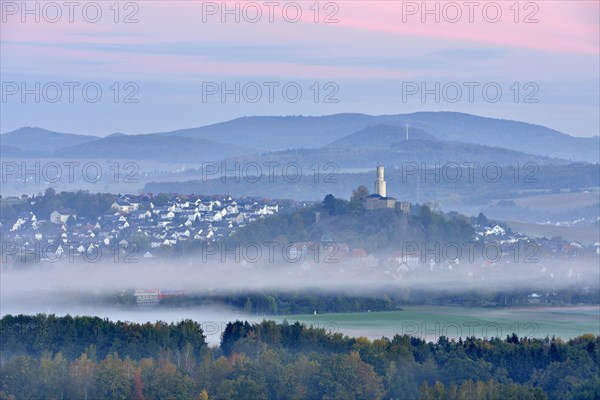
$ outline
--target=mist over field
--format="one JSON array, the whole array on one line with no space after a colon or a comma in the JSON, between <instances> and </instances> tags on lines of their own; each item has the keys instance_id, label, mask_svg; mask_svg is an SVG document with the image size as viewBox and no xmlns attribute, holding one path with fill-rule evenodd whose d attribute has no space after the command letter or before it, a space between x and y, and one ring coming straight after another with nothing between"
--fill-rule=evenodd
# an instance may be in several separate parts
<instances>
[{"instance_id":1,"label":"mist over field","mask_svg":"<svg viewBox=\"0 0 600 400\"><path fill-rule=\"evenodd\" d=\"M593 262L571 263L567 269L561 262L538 264L515 263L485 269L479 264L454 264L452 269L432 270L426 267L408 274L372 269L359 269L350 264L314 264L310 270L302 269L298 265L278 264L263 266L218 263L202 264L192 258L168 262L112 263L58 263L4 271L2 276L0 316L24 314L91 315L112 320L142 323L157 321L176 322L191 318L200 325L210 345L218 345L228 322L238 320L258 322L264 319L299 321L335 332L375 339L384 336L392 337L396 334L409 334L433 341L444 335L456 339L472 334L483 338L496 332L501 336L513 331L538 337L557 334L565 338L599 330L594 317L600 311L597 306L546 308L531 306L519 309L515 308L443 307L408 306L426 293L429 298L477 295L560 292L566 290L598 292L599 270ZM228 296L250 296L259 293L295 293L302 298L311 296L365 298L389 295L404 300L405 306L394 312L371 313L366 307L347 314L321 312L317 315L278 315L241 308L222 302ZM126 291L137 289L169 289L187 292L186 300L179 303L149 307L124 304L118 300ZM572 322L568 327L559 323L566 318Z\"/></svg>"},{"instance_id":2,"label":"mist over field","mask_svg":"<svg viewBox=\"0 0 600 400\"><path fill-rule=\"evenodd\" d=\"M199 295L224 295L239 292L270 291L284 291L375 294L381 292L407 289L450 294L462 294L472 291L484 293L502 291L558 291L575 287L597 290L600 272L593 260L566 264L558 261L539 263L511 263L494 267L487 267L477 263L458 263L443 267L430 268L425 266L409 273L396 271L392 268L359 268L349 263L324 263L314 264L308 269L296 264L284 263L263 266L243 265L235 263L216 263L202 264L193 259L171 261L128 263L66 263L48 264L4 271L2 277L2 313L9 313L12 305L37 304L43 308L53 304L71 304L76 308L79 301L89 302L93 298L105 300L127 289L176 289ZM72 304L72 299L81 299Z\"/></svg>"}]
</instances>

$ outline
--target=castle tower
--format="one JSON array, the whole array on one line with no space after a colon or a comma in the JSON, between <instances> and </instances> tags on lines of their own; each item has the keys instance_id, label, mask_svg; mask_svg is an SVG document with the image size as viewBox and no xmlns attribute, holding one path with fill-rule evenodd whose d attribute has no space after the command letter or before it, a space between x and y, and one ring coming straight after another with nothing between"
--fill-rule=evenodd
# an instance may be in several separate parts
<instances>
[{"instance_id":1,"label":"castle tower","mask_svg":"<svg viewBox=\"0 0 600 400\"><path fill-rule=\"evenodd\" d=\"M381 196L382 197L387 197L386 194L386 182L384 178L384 167L382 166L378 166L377 169L377 178L375 182L375 193Z\"/></svg>"}]
</instances>

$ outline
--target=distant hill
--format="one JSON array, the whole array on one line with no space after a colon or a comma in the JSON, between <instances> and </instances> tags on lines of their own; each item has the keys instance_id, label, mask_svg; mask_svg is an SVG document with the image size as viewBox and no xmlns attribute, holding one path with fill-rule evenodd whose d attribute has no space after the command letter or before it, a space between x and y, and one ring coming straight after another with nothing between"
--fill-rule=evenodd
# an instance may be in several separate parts
<instances>
[{"instance_id":1,"label":"distant hill","mask_svg":"<svg viewBox=\"0 0 600 400\"><path fill-rule=\"evenodd\" d=\"M596 163L600 162L600 137L586 138L574 137L546 127L517 121L490 118L455 112L420 112L411 114L377 117L386 123L402 122L435 135L438 139L464 142L499 147L551 157Z\"/></svg>"},{"instance_id":2,"label":"distant hill","mask_svg":"<svg viewBox=\"0 0 600 400\"><path fill-rule=\"evenodd\" d=\"M68 146L73 146L92 141L98 138L94 136L55 132L35 127L25 127L1 135L0 138L2 146L11 146L22 151L21 156L29 154L33 156L48 155L60 148Z\"/></svg>"},{"instance_id":3,"label":"distant hill","mask_svg":"<svg viewBox=\"0 0 600 400\"><path fill-rule=\"evenodd\" d=\"M14 146L10 146L0 145L0 156L3 157L23 157L23 151L20 149Z\"/></svg>"},{"instance_id":4,"label":"distant hill","mask_svg":"<svg viewBox=\"0 0 600 400\"><path fill-rule=\"evenodd\" d=\"M209 139L218 138L222 141L268 150L277 150L322 147L371 126L383 125L403 127L409 123L409 131L422 131L439 139L499 147L551 157L576 161L599 162L600 137L588 138L574 137L546 127L522 122L490 118L455 112L418 112L420 113L376 116L361 114L339 114L319 117L303 116L269 117L246 117L203 127L173 131L168 134L180 136Z\"/></svg>"},{"instance_id":5,"label":"distant hill","mask_svg":"<svg viewBox=\"0 0 600 400\"><path fill-rule=\"evenodd\" d=\"M333 148L389 148L391 144L406 140L406 128L401 126L380 124L371 126L332 142L324 147ZM430 134L419 129L409 129L409 141L420 140L437 141L437 138Z\"/></svg>"},{"instance_id":6,"label":"distant hill","mask_svg":"<svg viewBox=\"0 0 600 400\"><path fill-rule=\"evenodd\" d=\"M322 166L328 163L333 163L340 168L372 168L380 162L391 168L400 166L404 163L416 163L439 164L444 165L450 163L478 163L482 165L493 162L503 166L532 162L542 165L550 164L563 165L569 161L534 155L509 149L465 143L434 140L422 140L416 139L405 141L391 135L382 140L377 140L387 134L371 134L371 129L367 129L349 136L349 140L341 139L323 148L313 149L297 149L234 157L225 161L232 164L236 162L244 163L253 162L260 163L273 162L282 165L289 163L297 163L310 174L313 169L307 169L316 163Z\"/></svg>"},{"instance_id":7,"label":"distant hill","mask_svg":"<svg viewBox=\"0 0 600 400\"><path fill-rule=\"evenodd\" d=\"M332 141L376 123L375 117L363 114L337 114L319 117L309 116L256 116L239 118L229 121L197 128L184 129L168 132L168 134L179 136L208 139L217 139L221 141L268 150L281 150L307 147L312 148L321 147Z\"/></svg>"},{"instance_id":8,"label":"distant hill","mask_svg":"<svg viewBox=\"0 0 600 400\"><path fill-rule=\"evenodd\" d=\"M98 146L99 154L114 156L114 152L124 155L135 154L127 157L153 159L156 155L161 159L192 161L210 154L210 159L253 152L257 149L264 151L277 151L305 148L380 148L404 140L405 124L409 124L409 138L415 141L434 141L452 142L501 148L555 159L600 163L600 138L577 138L546 127L515 121L496 119L452 112L418 112L420 113L376 116L361 114L340 114L316 117L312 116L259 116L245 117L207 126L141 135L126 135L118 133L102 139L92 136L53 132L38 128L23 128L0 136L2 146L11 146L21 150L23 155L34 156L46 156L51 154L73 157L88 157L96 153L96 149L90 145ZM116 145L125 147L114 148L104 147ZM128 139L133 137L139 137L144 139ZM199 151L198 156L193 155L195 151Z\"/></svg>"},{"instance_id":9,"label":"distant hill","mask_svg":"<svg viewBox=\"0 0 600 400\"><path fill-rule=\"evenodd\" d=\"M68 158L107 158L112 159L151 160L170 162L176 161L201 163L206 162L211 162L236 155L251 153L254 150L239 146L202 139L195 139L183 137L152 134L144 135L114 135L73 146L61 148L54 152L52 156Z\"/></svg>"}]
</instances>

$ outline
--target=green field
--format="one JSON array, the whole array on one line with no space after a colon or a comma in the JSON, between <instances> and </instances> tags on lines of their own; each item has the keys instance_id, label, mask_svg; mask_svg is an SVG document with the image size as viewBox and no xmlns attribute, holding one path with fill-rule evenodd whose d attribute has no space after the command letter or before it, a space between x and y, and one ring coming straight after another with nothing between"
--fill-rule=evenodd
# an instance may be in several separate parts
<instances>
[{"instance_id":1,"label":"green field","mask_svg":"<svg viewBox=\"0 0 600 400\"><path fill-rule=\"evenodd\" d=\"M598 228L582 227L558 226L545 224L538 224L525 222L509 221L502 221L512 229L530 236L551 238L554 237L559 236L566 240L572 240L580 242L584 244L591 244L597 242L599 239L599 232Z\"/></svg>"},{"instance_id":2,"label":"green field","mask_svg":"<svg viewBox=\"0 0 600 400\"><path fill-rule=\"evenodd\" d=\"M524 207L534 209L542 209L555 212L570 210L583 207L591 206L597 204L600 200L599 194L597 188L588 191L580 192L554 193L547 193L530 196L519 197L510 199L516 203L519 207Z\"/></svg>"},{"instance_id":3,"label":"green field","mask_svg":"<svg viewBox=\"0 0 600 400\"><path fill-rule=\"evenodd\" d=\"M475 336L480 338L497 336L504 338L515 331L520 337L539 338L556 336L566 340L586 333L600 335L600 306L499 308L470 308L450 306L406 306L402 311L282 316L268 317L279 322L286 320L290 322L297 321L334 331L338 331L350 336L363 336L374 339L384 336L390 338L396 334L408 334L424 338L429 341L434 341L442 335L452 338Z\"/></svg>"}]
</instances>

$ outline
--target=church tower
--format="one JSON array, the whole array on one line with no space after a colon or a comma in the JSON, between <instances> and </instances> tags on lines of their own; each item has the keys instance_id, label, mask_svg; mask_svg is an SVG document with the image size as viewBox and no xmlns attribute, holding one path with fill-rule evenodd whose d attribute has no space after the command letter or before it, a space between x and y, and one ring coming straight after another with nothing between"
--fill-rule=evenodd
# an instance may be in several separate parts
<instances>
[{"instance_id":1,"label":"church tower","mask_svg":"<svg viewBox=\"0 0 600 400\"><path fill-rule=\"evenodd\" d=\"M386 182L384 178L384 167L382 166L378 166L377 169L377 178L375 182L375 194L377 194L381 196L382 197L387 197L386 194Z\"/></svg>"}]
</instances>

